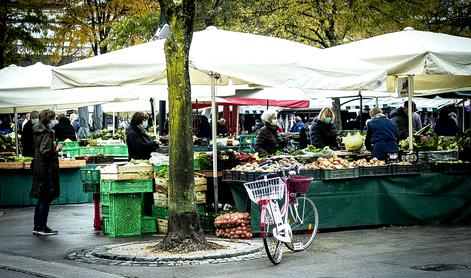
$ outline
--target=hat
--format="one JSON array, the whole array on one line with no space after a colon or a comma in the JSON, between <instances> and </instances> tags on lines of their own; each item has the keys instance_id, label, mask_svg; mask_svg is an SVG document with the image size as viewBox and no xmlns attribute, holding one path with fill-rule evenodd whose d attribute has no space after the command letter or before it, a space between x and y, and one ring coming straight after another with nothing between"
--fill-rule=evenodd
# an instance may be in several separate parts
<instances>
[{"instance_id":1,"label":"hat","mask_svg":"<svg viewBox=\"0 0 471 278\"><path fill-rule=\"evenodd\" d=\"M374 116L383 112L382 109L381 109L378 107L374 107L372 108L371 108L369 112L370 116L370 117L374 117Z\"/></svg>"},{"instance_id":2,"label":"hat","mask_svg":"<svg viewBox=\"0 0 471 278\"><path fill-rule=\"evenodd\" d=\"M412 109L414 112L417 111L416 105L413 101L412 103ZM408 108L408 101L405 101L404 103L404 107L407 108Z\"/></svg>"}]
</instances>

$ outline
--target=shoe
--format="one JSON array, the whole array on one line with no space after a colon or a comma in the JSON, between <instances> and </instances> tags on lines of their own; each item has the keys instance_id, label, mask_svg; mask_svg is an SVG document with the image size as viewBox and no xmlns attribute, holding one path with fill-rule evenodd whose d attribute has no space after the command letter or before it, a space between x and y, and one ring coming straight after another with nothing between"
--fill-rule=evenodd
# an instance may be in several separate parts
<instances>
[{"instance_id":1,"label":"shoe","mask_svg":"<svg viewBox=\"0 0 471 278\"><path fill-rule=\"evenodd\" d=\"M45 228L39 231L38 230L38 235L42 235L46 236L53 235L57 235L58 233L58 231L51 230L50 228L46 226Z\"/></svg>"},{"instance_id":2,"label":"shoe","mask_svg":"<svg viewBox=\"0 0 471 278\"><path fill-rule=\"evenodd\" d=\"M38 227L34 227L33 230L33 235L39 235L39 233L41 229Z\"/></svg>"}]
</instances>

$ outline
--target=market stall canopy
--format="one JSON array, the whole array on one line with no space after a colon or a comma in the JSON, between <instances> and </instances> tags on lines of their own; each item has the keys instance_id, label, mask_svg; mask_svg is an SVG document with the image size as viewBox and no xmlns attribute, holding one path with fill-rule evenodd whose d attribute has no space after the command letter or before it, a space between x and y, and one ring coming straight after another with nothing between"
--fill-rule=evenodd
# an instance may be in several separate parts
<instances>
[{"instance_id":1,"label":"market stall canopy","mask_svg":"<svg viewBox=\"0 0 471 278\"><path fill-rule=\"evenodd\" d=\"M248 105L274 106L288 108L305 108L309 107L310 102L308 96L302 90L293 88L289 88L273 87L275 88L251 89L242 89L236 90L236 95L224 98L231 104L243 105L250 106Z\"/></svg>"},{"instance_id":2,"label":"market stall canopy","mask_svg":"<svg viewBox=\"0 0 471 278\"><path fill-rule=\"evenodd\" d=\"M414 94L425 94L467 90L471 89L471 39L439 33L417 31L407 26L403 31L381 35L358 41L321 50L330 55L335 55L339 57L350 57L375 64L381 67L387 68L388 76L387 90L391 92L395 90L395 81L397 76L414 74Z\"/></svg>"},{"instance_id":3,"label":"market stall canopy","mask_svg":"<svg viewBox=\"0 0 471 278\"><path fill-rule=\"evenodd\" d=\"M21 67L12 65L0 70L0 113L13 113L13 108L17 108L17 112L29 112L33 110L39 110L48 109L59 110L103 103L120 100L127 100L124 98L119 99L119 96L125 94L128 88L116 88L112 89L98 88L76 88L65 93L60 91L55 91L50 88L51 84L51 72L52 66L45 65L41 63L37 63L27 67Z\"/></svg>"},{"instance_id":4,"label":"market stall canopy","mask_svg":"<svg viewBox=\"0 0 471 278\"><path fill-rule=\"evenodd\" d=\"M245 84L260 86L282 86L302 89L306 91L314 89L349 89L353 90L362 89L375 89L385 85L385 70L366 62L345 58L341 59L321 53L319 49L306 45L282 39L251 34L219 30L210 26L206 30L194 33L189 56L190 64L190 78L193 85L211 84L210 73L217 73L221 76L217 81L217 85L226 85L230 77L234 85ZM149 84L153 85L166 84L166 63L164 49L165 40L154 41L97 56L59 67L53 69L52 88L57 89L65 89L75 87L119 86L134 84Z\"/></svg>"}]
</instances>

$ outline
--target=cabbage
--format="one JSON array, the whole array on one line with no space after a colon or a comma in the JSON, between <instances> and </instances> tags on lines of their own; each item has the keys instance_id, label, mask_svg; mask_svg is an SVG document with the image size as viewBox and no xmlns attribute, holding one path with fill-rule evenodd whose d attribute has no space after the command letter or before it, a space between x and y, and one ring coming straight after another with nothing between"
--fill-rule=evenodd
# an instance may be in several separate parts
<instances>
[{"instance_id":1,"label":"cabbage","mask_svg":"<svg viewBox=\"0 0 471 278\"><path fill-rule=\"evenodd\" d=\"M348 133L346 137L342 137L342 140L345 145L346 150L349 151L354 151L359 150L363 147L364 137L358 132L354 133Z\"/></svg>"}]
</instances>

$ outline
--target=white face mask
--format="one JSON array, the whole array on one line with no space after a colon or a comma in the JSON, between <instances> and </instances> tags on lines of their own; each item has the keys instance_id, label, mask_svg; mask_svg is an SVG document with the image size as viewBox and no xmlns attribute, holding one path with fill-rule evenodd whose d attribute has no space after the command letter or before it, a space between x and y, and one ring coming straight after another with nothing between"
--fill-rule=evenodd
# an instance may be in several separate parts
<instances>
[{"instance_id":1,"label":"white face mask","mask_svg":"<svg viewBox=\"0 0 471 278\"><path fill-rule=\"evenodd\" d=\"M55 119L51 121L50 121L48 125L48 126L51 130L58 122L59 121Z\"/></svg>"},{"instance_id":2,"label":"white face mask","mask_svg":"<svg viewBox=\"0 0 471 278\"><path fill-rule=\"evenodd\" d=\"M142 125L145 130L148 126L148 121L143 121Z\"/></svg>"},{"instance_id":3,"label":"white face mask","mask_svg":"<svg viewBox=\"0 0 471 278\"><path fill-rule=\"evenodd\" d=\"M278 124L278 120L277 119L273 119L271 122L271 123L273 126L277 126Z\"/></svg>"}]
</instances>

